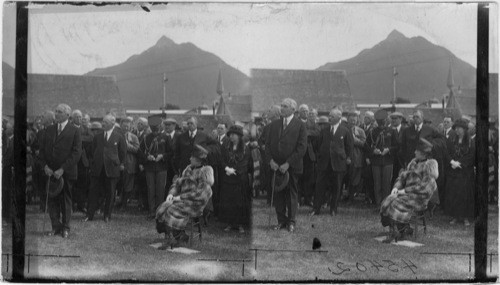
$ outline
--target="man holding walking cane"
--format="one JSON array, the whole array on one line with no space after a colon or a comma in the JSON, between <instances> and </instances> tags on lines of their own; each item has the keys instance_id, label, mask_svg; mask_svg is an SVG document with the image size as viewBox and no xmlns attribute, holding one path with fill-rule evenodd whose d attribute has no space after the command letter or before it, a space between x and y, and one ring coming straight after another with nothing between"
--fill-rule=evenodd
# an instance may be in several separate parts
<instances>
[{"instance_id":1,"label":"man holding walking cane","mask_svg":"<svg viewBox=\"0 0 500 285\"><path fill-rule=\"evenodd\" d=\"M281 104L281 118L274 121L270 124L270 129L269 134L266 139L265 150L267 158L272 171L278 171L284 175L287 171L289 175L289 181L281 192L273 191L273 198L277 214L278 224L274 229L279 230L288 227L289 232L294 232L296 222L295 217L298 205L298 177L303 171L303 165L302 160L307 148L307 136L306 125L299 119L294 117L294 113L297 108L297 104L295 100L286 97Z\"/></svg>"},{"instance_id":2,"label":"man holding walking cane","mask_svg":"<svg viewBox=\"0 0 500 285\"><path fill-rule=\"evenodd\" d=\"M82 152L82 144L79 130L72 124L68 124L68 119L71 113L71 108L65 104L59 104L55 110L55 114L56 124L47 127L43 140L40 143L40 155L41 165L44 165L44 172L49 178L52 176L56 179L63 179L63 189L56 197L49 197L48 202L49 213L53 230L48 235L55 235L60 234L65 238L69 238L71 216L72 212L72 187L77 178L77 164Z\"/></svg>"}]
</instances>

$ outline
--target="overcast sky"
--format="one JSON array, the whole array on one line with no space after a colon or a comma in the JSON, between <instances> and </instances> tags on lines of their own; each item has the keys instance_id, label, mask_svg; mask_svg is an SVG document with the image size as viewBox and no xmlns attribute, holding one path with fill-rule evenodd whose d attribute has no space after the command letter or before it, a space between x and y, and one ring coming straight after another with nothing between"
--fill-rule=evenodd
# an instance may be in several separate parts
<instances>
[{"instance_id":1,"label":"overcast sky","mask_svg":"<svg viewBox=\"0 0 500 285\"><path fill-rule=\"evenodd\" d=\"M351 4L341 3L333 4L307 3L285 4L174 4L154 6L148 14L137 6L92 7L72 7L60 5L39 6L30 10L30 72L68 74L82 74L97 68L118 64L154 45L163 34L177 43L191 42L202 49L215 54L234 67L247 74L251 68L314 69L326 63L347 59L385 39L394 28L409 37L421 36L452 51L455 55L476 67L477 4L383 4L363 3ZM3 60L12 65L14 61L15 24L14 9L4 7L3 46ZM498 16L490 15L491 35L498 35ZM490 55L498 55L497 37L490 38ZM490 60L490 71L498 72L498 58Z\"/></svg>"}]
</instances>

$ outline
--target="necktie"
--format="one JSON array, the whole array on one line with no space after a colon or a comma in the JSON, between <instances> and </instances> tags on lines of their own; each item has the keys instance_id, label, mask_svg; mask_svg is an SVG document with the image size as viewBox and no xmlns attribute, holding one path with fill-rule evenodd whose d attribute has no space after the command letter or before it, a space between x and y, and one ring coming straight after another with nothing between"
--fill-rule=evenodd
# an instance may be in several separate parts
<instances>
[{"instance_id":1,"label":"necktie","mask_svg":"<svg viewBox=\"0 0 500 285\"><path fill-rule=\"evenodd\" d=\"M62 125L60 124L58 124L58 128L57 135L59 136L62 131Z\"/></svg>"},{"instance_id":2,"label":"necktie","mask_svg":"<svg viewBox=\"0 0 500 285\"><path fill-rule=\"evenodd\" d=\"M193 139L194 138L194 134L192 131L190 134L190 138Z\"/></svg>"},{"instance_id":3,"label":"necktie","mask_svg":"<svg viewBox=\"0 0 500 285\"><path fill-rule=\"evenodd\" d=\"M105 131L104 134L104 138L105 142L108 140L107 131Z\"/></svg>"},{"instance_id":4,"label":"necktie","mask_svg":"<svg viewBox=\"0 0 500 285\"><path fill-rule=\"evenodd\" d=\"M285 129L287 126L287 118L284 118L284 123L283 128Z\"/></svg>"}]
</instances>

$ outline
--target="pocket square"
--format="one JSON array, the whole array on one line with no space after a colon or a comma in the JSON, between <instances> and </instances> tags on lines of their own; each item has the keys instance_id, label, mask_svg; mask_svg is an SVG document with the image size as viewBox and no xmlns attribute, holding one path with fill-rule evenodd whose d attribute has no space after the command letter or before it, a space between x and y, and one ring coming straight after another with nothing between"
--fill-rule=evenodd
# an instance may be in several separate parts
<instances>
[{"instance_id":1,"label":"pocket square","mask_svg":"<svg viewBox=\"0 0 500 285\"><path fill-rule=\"evenodd\" d=\"M117 142L115 142L114 145L117 145Z\"/></svg>"},{"instance_id":2,"label":"pocket square","mask_svg":"<svg viewBox=\"0 0 500 285\"><path fill-rule=\"evenodd\" d=\"M343 136L341 136L340 139L343 139Z\"/></svg>"}]
</instances>

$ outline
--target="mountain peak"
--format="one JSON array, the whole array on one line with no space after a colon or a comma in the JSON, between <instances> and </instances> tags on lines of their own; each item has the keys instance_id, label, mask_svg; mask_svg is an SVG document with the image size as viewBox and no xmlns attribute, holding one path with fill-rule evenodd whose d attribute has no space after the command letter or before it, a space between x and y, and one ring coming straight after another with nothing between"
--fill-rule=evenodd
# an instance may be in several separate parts
<instances>
[{"instance_id":1,"label":"mountain peak","mask_svg":"<svg viewBox=\"0 0 500 285\"><path fill-rule=\"evenodd\" d=\"M175 45L174 41L170 39L164 35L157 41L157 42L155 46L161 47Z\"/></svg>"},{"instance_id":2,"label":"mountain peak","mask_svg":"<svg viewBox=\"0 0 500 285\"><path fill-rule=\"evenodd\" d=\"M403 34L400 32L396 30L394 30L388 35L387 40L393 41L391 40L397 40L406 39L407 37Z\"/></svg>"}]
</instances>

